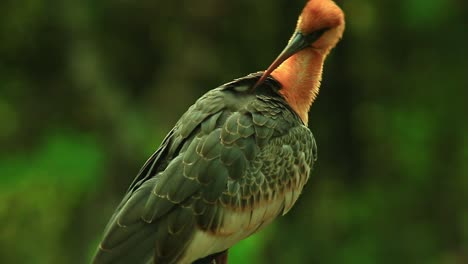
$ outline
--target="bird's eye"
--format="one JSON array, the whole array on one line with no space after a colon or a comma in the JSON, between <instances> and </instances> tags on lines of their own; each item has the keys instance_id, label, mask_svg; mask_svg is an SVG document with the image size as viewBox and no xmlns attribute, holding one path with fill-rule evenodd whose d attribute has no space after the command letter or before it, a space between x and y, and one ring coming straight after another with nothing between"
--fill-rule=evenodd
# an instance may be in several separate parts
<instances>
[{"instance_id":1,"label":"bird's eye","mask_svg":"<svg viewBox=\"0 0 468 264\"><path fill-rule=\"evenodd\" d=\"M307 42L310 44L314 42L320 38L328 29L329 28L324 28L319 30L318 30L304 36Z\"/></svg>"}]
</instances>

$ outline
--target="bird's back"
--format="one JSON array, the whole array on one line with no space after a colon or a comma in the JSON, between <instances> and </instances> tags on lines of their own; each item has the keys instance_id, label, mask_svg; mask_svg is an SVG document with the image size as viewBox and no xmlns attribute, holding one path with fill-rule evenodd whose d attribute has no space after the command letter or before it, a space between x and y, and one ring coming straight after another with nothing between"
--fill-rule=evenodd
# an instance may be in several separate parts
<instances>
[{"instance_id":1,"label":"bird's back","mask_svg":"<svg viewBox=\"0 0 468 264\"><path fill-rule=\"evenodd\" d=\"M190 263L198 259L226 250L240 240L258 231L277 216L285 213L292 207L308 178L310 170L316 158L316 145L312 134L278 92L279 84L271 78L254 90L250 89L261 75L254 74L237 80L210 91L202 97L183 115L155 153L144 165L108 224L100 247L93 263L145 263L149 261L156 263Z\"/></svg>"}]
</instances>

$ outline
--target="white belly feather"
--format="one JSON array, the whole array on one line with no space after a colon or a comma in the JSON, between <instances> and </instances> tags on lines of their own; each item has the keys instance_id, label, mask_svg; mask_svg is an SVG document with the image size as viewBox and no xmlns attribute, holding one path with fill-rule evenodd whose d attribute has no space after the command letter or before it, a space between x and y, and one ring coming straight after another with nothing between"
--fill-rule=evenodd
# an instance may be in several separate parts
<instances>
[{"instance_id":1,"label":"white belly feather","mask_svg":"<svg viewBox=\"0 0 468 264\"><path fill-rule=\"evenodd\" d=\"M259 207L252 211L245 211L241 212L227 209L224 209L223 225L215 234L201 230L196 230L194 236L183 257L179 262L181 264L189 264L196 260L228 249L241 240L260 230L268 224L277 216L286 214L291 208L300 194L302 187L297 191L292 190L271 201L263 206Z\"/></svg>"}]
</instances>

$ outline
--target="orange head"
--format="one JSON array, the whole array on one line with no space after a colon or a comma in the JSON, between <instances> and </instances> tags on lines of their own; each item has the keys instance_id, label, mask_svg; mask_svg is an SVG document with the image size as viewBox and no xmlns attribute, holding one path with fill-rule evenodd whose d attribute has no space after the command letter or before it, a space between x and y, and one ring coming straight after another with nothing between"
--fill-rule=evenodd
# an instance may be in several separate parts
<instances>
[{"instance_id":1,"label":"orange head","mask_svg":"<svg viewBox=\"0 0 468 264\"><path fill-rule=\"evenodd\" d=\"M309 0L303 10L298 20L296 28L286 47L262 75L253 88L257 87L271 74L275 79L281 83L282 87L279 91L290 105L301 118L306 125L308 121L308 112L312 103L318 93L322 74L323 62L330 51L338 42L342 36L344 29L344 15L340 8L331 0Z\"/></svg>"},{"instance_id":2,"label":"orange head","mask_svg":"<svg viewBox=\"0 0 468 264\"><path fill-rule=\"evenodd\" d=\"M296 32L299 32L306 36L317 32L324 31L323 35L316 40L312 41L311 46L319 50L328 51L334 47L342 36L344 29L344 15L341 9L331 0L309 0L303 10L298 20L296 28Z\"/></svg>"},{"instance_id":3,"label":"orange head","mask_svg":"<svg viewBox=\"0 0 468 264\"><path fill-rule=\"evenodd\" d=\"M286 47L277 58L264 73L255 86L256 87L264 81L276 68L293 55L307 48L312 48L321 54L326 56L331 49L336 45L342 36L344 29L344 14L340 8L331 0L309 0L305 6L298 20L296 28L294 33Z\"/></svg>"}]
</instances>

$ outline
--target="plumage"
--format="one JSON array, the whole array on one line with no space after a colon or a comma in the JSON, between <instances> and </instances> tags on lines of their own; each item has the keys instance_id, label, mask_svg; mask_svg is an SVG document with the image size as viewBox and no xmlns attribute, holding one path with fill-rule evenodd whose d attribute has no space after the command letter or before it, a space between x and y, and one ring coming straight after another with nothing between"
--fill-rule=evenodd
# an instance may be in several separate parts
<instances>
[{"instance_id":1,"label":"plumage","mask_svg":"<svg viewBox=\"0 0 468 264\"><path fill-rule=\"evenodd\" d=\"M227 263L227 252L234 244L260 230L278 216L286 214L294 205L309 177L310 172L317 158L317 146L311 131L307 127L309 109L318 92L324 59L341 37L344 29L344 17L342 11L330 0L309 0L300 17L295 31L287 46L266 71L248 75L209 91L194 103L182 116L155 152L144 165L130 186L126 194L108 223L93 262L97 264L113 263L200 264Z\"/></svg>"},{"instance_id":2,"label":"plumage","mask_svg":"<svg viewBox=\"0 0 468 264\"><path fill-rule=\"evenodd\" d=\"M315 151L308 146L315 146L314 139L310 131L290 108L278 92L280 84L269 78L260 89L239 91L235 87L248 84L252 86L261 75L257 73L240 79L210 91L200 99L184 114L153 157L146 163L133 183L110 223L95 259L93 263L126 263L119 260L130 253L124 245L136 242L131 237L140 239L144 236L157 237L148 239L148 244L157 243L153 258L155 263L175 263L184 259L183 249L195 251L192 241L218 239L232 236L231 241L225 242L219 249L214 246L213 252L205 251L209 255L226 250L236 242L255 232L266 223L290 209L297 196L289 192L288 186L296 186L298 195L309 177L309 169L313 164ZM228 100L215 99L216 105L204 103L210 98L224 98ZM229 101L232 97L244 101L237 106ZM190 118L193 112L197 113L196 121ZM277 170L278 164L286 166L284 170ZM184 264L206 256L199 255ZM151 248L143 241L141 246L145 249ZM293 178L283 174L290 173L294 175L294 170L296 174ZM142 251L141 255L152 255ZM264 144L256 144L261 139ZM300 165L307 170L299 170Z\"/></svg>"}]
</instances>

